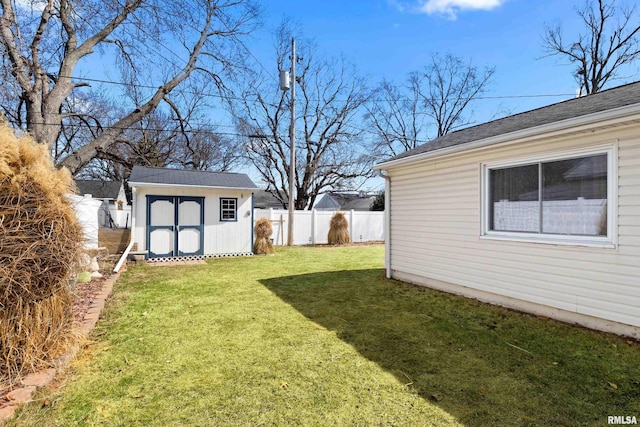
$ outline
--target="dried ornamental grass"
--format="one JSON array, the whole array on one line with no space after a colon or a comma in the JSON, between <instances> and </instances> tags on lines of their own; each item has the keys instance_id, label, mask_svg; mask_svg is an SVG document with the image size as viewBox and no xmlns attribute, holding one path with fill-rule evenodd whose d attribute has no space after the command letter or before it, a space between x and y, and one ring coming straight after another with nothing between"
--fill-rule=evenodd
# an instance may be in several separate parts
<instances>
[{"instance_id":1,"label":"dried ornamental grass","mask_svg":"<svg viewBox=\"0 0 640 427\"><path fill-rule=\"evenodd\" d=\"M272 234L272 226L271 221L266 218L261 218L256 221L254 228L255 235L254 246L254 254L270 254L274 253L274 250L272 242L270 238Z\"/></svg>"},{"instance_id":2,"label":"dried ornamental grass","mask_svg":"<svg viewBox=\"0 0 640 427\"><path fill-rule=\"evenodd\" d=\"M82 248L83 232L65 195L72 192L73 181L67 170L56 170L50 160L47 147L37 144L29 137L18 138L8 126L0 123L0 381L14 381L21 373L32 371L49 363L71 344L74 335L72 331L73 319L71 285Z\"/></svg>"},{"instance_id":3,"label":"dried ornamental grass","mask_svg":"<svg viewBox=\"0 0 640 427\"><path fill-rule=\"evenodd\" d=\"M331 245L339 245L346 244L350 243L350 238L348 230L348 223L345 216L342 212L336 212L333 216L330 222L330 228L328 234L328 243Z\"/></svg>"}]
</instances>

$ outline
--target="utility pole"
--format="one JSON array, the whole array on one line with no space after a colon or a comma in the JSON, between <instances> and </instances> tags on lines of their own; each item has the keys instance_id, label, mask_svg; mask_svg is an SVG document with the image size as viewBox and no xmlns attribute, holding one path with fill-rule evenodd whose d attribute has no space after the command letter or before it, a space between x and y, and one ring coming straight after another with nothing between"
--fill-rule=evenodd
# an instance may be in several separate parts
<instances>
[{"instance_id":1,"label":"utility pole","mask_svg":"<svg viewBox=\"0 0 640 427\"><path fill-rule=\"evenodd\" d=\"M295 69L297 57L296 56L296 50L295 39L292 38L291 74L286 70L279 70L279 81L280 89L284 91L291 89L291 99L290 103L291 119L289 132L290 140L290 155L289 178L289 190L288 233L287 246L293 246L294 238L293 234L294 226L295 202L295 183L296 165L295 142L295 109L296 73Z\"/></svg>"},{"instance_id":2,"label":"utility pole","mask_svg":"<svg viewBox=\"0 0 640 427\"><path fill-rule=\"evenodd\" d=\"M295 141L295 121L296 77L296 49L295 38L292 38L291 72L291 104L290 108L291 112L290 133L290 160L289 183L289 201L288 224L288 237L287 246L293 246L294 238L293 234L294 228L295 200L295 182L296 164Z\"/></svg>"}]
</instances>

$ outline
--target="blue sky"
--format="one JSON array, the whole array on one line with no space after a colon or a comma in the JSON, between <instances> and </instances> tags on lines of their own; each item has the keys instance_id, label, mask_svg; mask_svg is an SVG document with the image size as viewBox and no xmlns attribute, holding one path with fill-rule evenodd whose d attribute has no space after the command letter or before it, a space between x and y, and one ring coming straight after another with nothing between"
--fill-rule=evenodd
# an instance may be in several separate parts
<instances>
[{"instance_id":1,"label":"blue sky","mask_svg":"<svg viewBox=\"0 0 640 427\"><path fill-rule=\"evenodd\" d=\"M496 71L485 97L474 105L473 123L480 123L509 114L519 113L574 97L577 89L572 67L558 57L546 57L541 42L545 24L562 23L566 40L574 40L584 28L574 8L583 5L585 0L263 0L262 27L245 38L245 44L252 54L248 57L258 69L263 67L273 75L275 86L278 72L273 50L273 31L286 17L298 25L304 38L313 39L322 53L328 56L342 55L355 64L361 75L366 76L372 88L384 78L402 84L408 73L422 69L433 53L451 53L481 68L494 66ZM224 132L232 128L228 114L214 104L210 112L213 120ZM621 79L609 82L607 88L639 79L638 67L626 70ZM83 73L109 74L97 57ZM367 182L364 188L375 189L382 185L381 180Z\"/></svg>"},{"instance_id":2,"label":"blue sky","mask_svg":"<svg viewBox=\"0 0 640 427\"><path fill-rule=\"evenodd\" d=\"M546 23L550 24L560 20L567 36L575 37L582 29L574 7L583 5L583 0L332 0L315 1L295 0L270 0L264 2L264 27L253 35L247 45L268 69L276 67L272 55L270 31L285 15L298 23L306 36L315 40L320 50L329 55L342 53L357 65L363 75L367 75L372 85L384 78L400 83L410 71L418 70L424 66L433 52L450 53L471 61L479 67L496 66L496 73L487 95L500 97L559 94L551 97L489 99L480 103L476 116L477 121L489 120L499 109L515 113L554 103L573 96L577 88L570 66L555 57L546 57L541 45L541 37ZM628 78L610 85L616 85L638 79L629 73Z\"/></svg>"},{"instance_id":3,"label":"blue sky","mask_svg":"<svg viewBox=\"0 0 640 427\"><path fill-rule=\"evenodd\" d=\"M529 110L574 97L577 89L571 66L556 57L546 57L541 42L545 25L561 22L568 40L574 40L583 29L574 7L583 5L584 0L327 0L318 1L297 0L270 0L264 2L264 27L252 35L247 45L262 66L277 73L273 52L271 32L285 16L297 23L304 32L304 36L315 40L320 50L327 55L342 54L356 65L362 74L368 77L372 86L385 78L401 84L409 72L421 69L428 61L432 53L451 53L472 62L479 67L496 67L496 72L485 96L496 97L479 101L474 108L474 122L480 123L494 118ZM609 82L609 87L639 79L637 68L628 72L622 80ZM382 181L374 179L364 183L363 188L372 190L382 187Z\"/></svg>"}]
</instances>

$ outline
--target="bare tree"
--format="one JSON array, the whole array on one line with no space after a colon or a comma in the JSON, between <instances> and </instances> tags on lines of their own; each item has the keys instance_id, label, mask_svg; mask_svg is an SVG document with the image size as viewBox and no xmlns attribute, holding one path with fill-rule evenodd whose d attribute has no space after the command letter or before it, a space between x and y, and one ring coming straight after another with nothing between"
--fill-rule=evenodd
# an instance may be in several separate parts
<instances>
[{"instance_id":1,"label":"bare tree","mask_svg":"<svg viewBox=\"0 0 640 427\"><path fill-rule=\"evenodd\" d=\"M472 111L470 111L470 104L486 91L488 85L495 72L495 68L488 67L481 71L470 62L466 63L460 58L447 54L442 57L435 53L431 58L431 63L425 67L424 71L411 73L409 83L422 102L426 114L435 124L438 138L456 129L467 126L471 123Z\"/></svg>"},{"instance_id":2,"label":"bare tree","mask_svg":"<svg viewBox=\"0 0 640 427\"><path fill-rule=\"evenodd\" d=\"M396 155L404 151L412 149L435 137L439 137L470 124L473 116L472 103L485 92L495 72L495 68L487 68L480 70L470 62L465 62L461 59L450 54L443 55L433 54L430 63L422 70L409 73L404 86L398 86L386 81L382 82L367 105L367 119L377 138L377 151L383 155Z\"/></svg>"},{"instance_id":3,"label":"bare tree","mask_svg":"<svg viewBox=\"0 0 640 427\"><path fill-rule=\"evenodd\" d=\"M250 30L258 11L252 0L188 0L180 2L164 0L32 0L30 8L12 0L0 0L3 14L0 20L0 38L4 52L4 77L12 79L8 84L16 94L3 105L5 113L15 126L27 131L39 142L47 145L53 154L66 122L76 118L90 125L92 121L85 112L67 111L63 107L75 91L90 85L89 81L78 76L78 63L102 51L108 59L114 57L124 76L123 84L130 89L134 87L141 92L140 102L130 107L125 114L108 126L94 126L94 138L61 158L58 163L76 173L102 152L106 151L130 127L139 122L165 101L170 93L195 73L206 75L218 88L223 89L222 74L239 60L232 49L238 45L237 37Z\"/></svg>"},{"instance_id":4,"label":"bare tree","mask_svg":"<svg viewBox=\"0 0 640 427\"><path fill-rule=\"evenodd\" d=\"M177 167L183 169L227 171L239 163L242 153L236 139L218 132L213 126L201 123L195 128L192 123L182 123L173 116L160 110L156 110L132 126L120 135L116 141L105 150L99 151L97 156L83 169L81 176L112 180L127 180L134 165L153 167Z\"/></svg>"},{"instance_id":5,"label":"bare tree","mask_svg":"<svg viewBox=\"0 0 640 427\"><path fill-rule=\"evenodd\" d=\"M329 59L316 56L317 48L312 43L298 41L297 75L298 81L296 140L296 172L295 209L311 208L319 194L330 189L335 190L356 188L358 180L371 174L371 159L362 139L363 130L359 124L360 109L367 98L367 90L364 79L357 76L353 67L347 64L343 58ZM290 94L279 90L277 81L269 76L262 76L247 84L247 91L240 97L242 101L236 102L232 109L237 120L239 132L245 136L246 156L255 167L266 185L266 189L286 206L289 199L289 164L290 142L288 135L290 115ZM277 69L288 69L291 34L285 25L278 33L276 51Z\"/></svg>"},{"instance_id":6,"label":"bare tree","mask_svg":"<svg viewBox=\"0 0 640 427\"><path fill-rule=\"evenodd\" d=\"M543 47L550 56L559 56L575 66L574 77L579 85L581 93L587 94L599 92L609 80L616 78L623 67L632 63L640 57L640 17L636 12L636 5L629 7L622 6L617 10L615 0L587 1L582 8L576 10L584 25L584 32L568 42L564 40L562 28L560 23L551 26L547 26L542 37Z\"/></svg>"},{"instance_id":7,"label":"bare tree","mask_svg":"<svg viewBox=\"0 0 640 427\"><path fill-rule=\"evenodd\" d=\"M385 79L373 92L370 100L365 107L367 111L365 118L375 134L377 145L376 151L380 151L386 155L394 156L418 146L427 138L426 133L429 127L428 118L422 112L422 104L419 100L419 96L412 86L406 87L399 87Z\"/></svg>"}]
</instances>

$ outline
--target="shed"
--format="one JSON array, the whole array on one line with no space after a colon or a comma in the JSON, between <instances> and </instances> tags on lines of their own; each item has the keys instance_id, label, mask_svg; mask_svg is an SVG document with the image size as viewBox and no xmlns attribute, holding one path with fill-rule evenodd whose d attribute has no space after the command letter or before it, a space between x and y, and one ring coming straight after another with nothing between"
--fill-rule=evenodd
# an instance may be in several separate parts
<instances>
[{"instance_id":1,"label":"shed","mask_svg":"<svg viewBox=\"0 0 640 427\"><path fill-rule=\"evenodd\" d=\"M588 327L640 338L640 81L453 132L375 166L386 178L386 270L389 277Z\"/></svg>"},{"instance_id":2,"label":"shed","mask_svg":"<svg viewBox=\"0 0 640 427\"><path fill-rule=\"evenodd\" d=\"M129 178L129 185L132 189L133 209L132 240L137 246L137 253L143 252L149 260L158 261L169 259L198 259L206 257L248 255L253 253L253 192L258 189L246 174L155 168L135 166Z\"/></svg>"}]
</instances>

